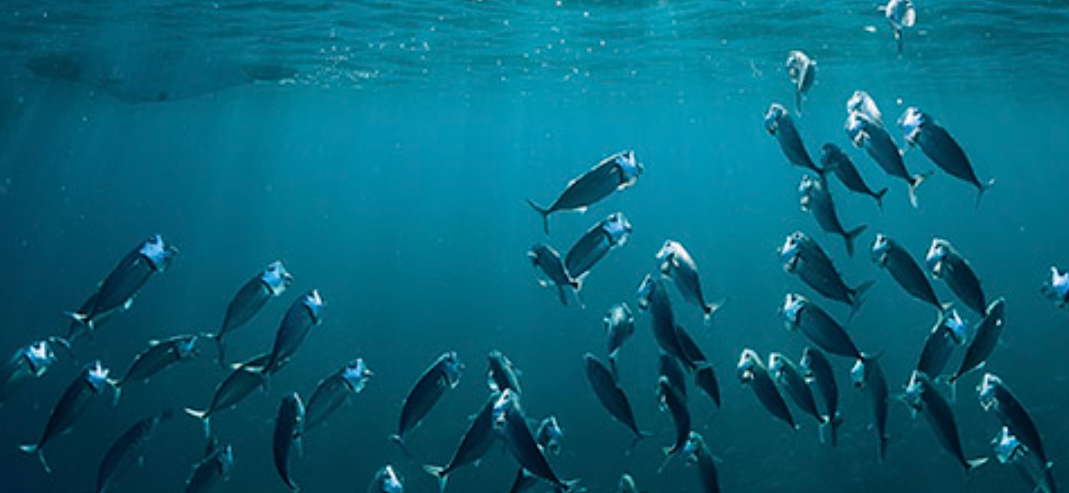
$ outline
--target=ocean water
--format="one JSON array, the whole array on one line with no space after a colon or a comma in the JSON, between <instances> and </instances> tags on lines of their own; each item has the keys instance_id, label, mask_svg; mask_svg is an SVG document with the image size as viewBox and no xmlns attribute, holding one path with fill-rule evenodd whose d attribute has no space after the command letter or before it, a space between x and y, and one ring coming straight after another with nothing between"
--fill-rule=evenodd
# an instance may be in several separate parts
<instances>
[{"instance_id":1,"label":"ocean water","mask_svg":"<svg viewBox=\"0 0 1069 493\"><path fill-rule=\"evenodd\" d=\"M8 1L0 7L0 346L3 356L34 340L66 333L68 318L130 248L157 232L181 250L172 267L149 282L128 311L118 316L0 407L0 492L92 491L100 456L132 422L164 408L204 408L225 372L214 362L214 349L125 391L118 405L97 401L69 433L47 447L51 476L16 446L35 441L64 388L84 365L98 358L119 376L152 339L218 329L233 292L269 262L282 258L295 278L293 286L229 339L231 360L268 351L283 312L303 291L316 288L327 302L322 322L268 388L212 420L219 439L233 445L237 465L218 491L286 491L271 462L272 424L281 398L294 390L307 399L318 381L359 356L375 373L365 390L304 439L304 455L291 461L294 479L307 492L364 491L378 467L393 463L410 492L436 491L435 481L390 442L406 392L438 354L455 349L465 366L464 376L407 440L419 463L447 462L469 420L486 399L485 366L488 352L501 349L522 371L524 409L533 417L556 415L565 431L562 455L550 459L560 476L579 479L592 493L614 491L620 474L630 472L644 492L701 492L695 470L679 460L656 472L674 432L654 393L657 351L647 314L636 313L637 333L622 351L620 379L642 428L656 434L627 453L631 434L602 410L584 376L583 353L606 357L602 317L614 302L634 303L639 280L659 267L653 256L667 238L682 242L696 260L708 298L729 300L710 325L670 287L677 317L706 352L721 382L722 409L692 387L688 408L718 463L722 491L1031 491L1011 467L991 463L965 477L922 420L892 401L887 460L878 462L869 400L849 385L849 361L834 357L844 422L836 449L819 443L815 424L797 410L798 432L774 420L734 375L742 348L800 357L804 336L785 330L777 312L786 292L801 292L845 322L846 310L784 273L775 250L796 229L822 244L850 284L877 281L847 329L863 350L878 353L893 393L901 392L936 316L931 308L909 297L867 255L875 233L887 233L921 259L933 237L948 238L980 275L989 298L1006 297L1006 330L986 369L1000 375L1029 409L1043 435L1056 477L1069 478L1068 315L1039 293L1051 265L1069 268L1069 165L1063 149L1069 138L1069 6L1045 1L917 2L917 22L897 55L890 27L873 1L356 2ZM829 184L845 226L868 225L852 258L798 206L797 184L804 171L789 164L761 121L772 101L795 107L784 61L793 49L803 49L819 63L816 82L795 120L813 157L825 141L846 149L870 186L890 188L882 210L833 181ZM964 147L982 180L998 179L977 208L974 189L942 172L916 148L905 155L910 171L936 171L919 190L919 209L909 206L904 183L886 176L843 132L846 99L859 88L874 96L898 145L906 145L894 121L910 105L933 115ZM635 227L629 243L609 253L583 281L583 307L560 305L553 290L540 288L525 251L539 241L563 251L598 220L621 210ZM180 415L161 430L136 468L112 491L180 491L205 446L199 422ZM614 152L631 148L646 170L635 185L579 213L556 213L549 237L525 199L548 205L570 180ZM999 422L977 404L978 371L962 378L953 407L967 456L988 456ZM449 491L506 492L517 466L497 445L478 466L459 470L449 481ZM936 282L941 299L955 300L942 281Z\"/></svg>"}]
</instances>

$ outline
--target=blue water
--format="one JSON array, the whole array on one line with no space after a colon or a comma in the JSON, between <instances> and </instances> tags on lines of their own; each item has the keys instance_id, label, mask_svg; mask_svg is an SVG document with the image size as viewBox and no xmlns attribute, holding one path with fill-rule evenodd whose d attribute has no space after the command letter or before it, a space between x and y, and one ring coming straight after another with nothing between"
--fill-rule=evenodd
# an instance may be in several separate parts
<instances>
[{"instance_id":1,"label":"blue water","mask_svg":"<svg viewBox=\"0 0 1069 493\"><path fill-rule=\"evenodd\" d=\"M804 293L843 321L847 312L783 272L775 251L789 232L802 229L824 246L850 283L878 282L848 329L863 350L878 352L893 392L901 392L935 316L872 264L866 251L877 231L891 235L920 259L934 236L948 238L980 274L989 297L1007 297L1006 329L987 369L999 374L1033 413L1059 478L1069 477L1069 372L1065 368L1067 315L1038 293L1051 265L1069 267L1065 143L1069 141L1069 10L1060 2L917 2L918 22L898 56L886 20L871 2L323 2L138 2L134 5L8 1L0 10L0 353L66 330L65 311L76 309L121 257L148 235L160 233L182 251L172 268L149 283L132 306L51 370L0 407L2 492L73 492L92 489L99 459L111 442L134 421L165 407L204 407L224 373L213 361L214 350L128 390L115 408L103 399L47 450L53 476L15 446L36 440L55 401L84 364L98 358L120 375L151 339L216 329L231 295L270 260L283 259L296 279L293 287L229 340L233 359L266 351L286 307L306 289L319 288L327 304L323 322L268 388L212 422L220 438L233 444L238 465L220 491L286 491L271 465L271 434L279 400L292 390L309 397L316 383L356 356L365 358L376 376L323 427L311 431L292 470L303 491L363 491L377 468L391 462L405 478L407 492L434 491L434 482L385 438L395 430L402 399L423 370L444 350L457 350L467 369L408 442L422 462L445 462L485 397L485 355L499 348L523 371L524 409L533 417L556 414L565 432L562 456L550 459L562 477L581 478L592 493L614 491L619 474L630 471L643 491L700 492L694 470L678 461L655 473L674 430L654 398L657 348L644 313L621 357L621 378L642 427L657 434L628 454L629 433L600 408L583 374L583 353L604 357L603 315L614 302L634 303L635 289L666 238L683 242L697 262L709 298L730 300L711 326L703 326L698 310L672 293L676 314L709 356L724 389L722 410L694 389L689 409L719 463L722 491L1030 491L1012 468L989 464L964 479L958 465L939 446L923 419L911 420L905 406L891 403L888 459L878 463L868 398L848 385L848 362L835 358L845 420L836 449L820 445L812 422L796 411L802 429L794 433L768 415L733 373L743 347L799 358L805 339L784 329L776 310L789 290ZM811 154L830 141L847 150L870 185L891 187L882 210L834 182L830 185L845 224L869 224L852 258L798 206L799 168L789 166L761 119L773 100L792 108L794 94L782 64L791 49L805 49L818 63L817 81L797 122ZM936 170L911 209L902 183L885 175L843 132L846 99L858 88L873 94L890 126L906 106L918 106L935 117L963 146L981 178L998 182L974 209L975 190L934 167L917 149L905 155L910 171ZM585 308L560 306L553 291L540 288L525 251L540 240L563 251L595 222L619 210L635 225L631 240L596 266L582 288ZM635 185L580 213L557 214L548 238L524 198L548 204L570 179L621 149L633 149L647 170ZM204 447L199 422L181 417L159 432L145 459L114 491L179 491ZM987 455L999 422L976 404L977 372L962 379L955 410L967 456ZM508 491L515 462L495 447L478 468L462 468L450 481L450 491ZM41 75L27 68L31 59L57 54L80 70ZM285 75L250 81L249 66ZM942 299L954 299L942 282L933 283Z\"/></svg>"}]
</instances>

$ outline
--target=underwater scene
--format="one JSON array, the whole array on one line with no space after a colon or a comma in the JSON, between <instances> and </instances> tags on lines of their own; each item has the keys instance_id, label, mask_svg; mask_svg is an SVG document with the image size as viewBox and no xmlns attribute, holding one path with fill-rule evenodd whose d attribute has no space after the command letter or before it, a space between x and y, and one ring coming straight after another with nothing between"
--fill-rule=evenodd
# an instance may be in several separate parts
<instances>
[{"instance_id":1,"label":"underwater scene","mask_svg":"<svg viewBox=\"0 0 1069 493\"><path fill-rule=\"evenodd\" d=\"M0 10L0 492L534 492L647 493L924 491L1053 493L1069 474L1069 157L1069 5L1062 1L954 0L657 0L214 0L4 0Z\"/></svg>"}]
</instances>

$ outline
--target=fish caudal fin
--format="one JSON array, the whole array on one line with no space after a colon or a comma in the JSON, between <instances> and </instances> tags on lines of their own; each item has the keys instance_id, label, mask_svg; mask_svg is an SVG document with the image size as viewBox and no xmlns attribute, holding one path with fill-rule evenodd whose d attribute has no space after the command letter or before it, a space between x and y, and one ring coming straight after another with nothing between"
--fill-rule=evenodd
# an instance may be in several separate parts
<instances>
[{"instance_id":1,"label":"fish caudal fin","mask_svg":"<svg viewBox=\"0 0 1069 493\"><path fill-rule=\"evenodd\" d=\"M877 204L879 210L882 211L883 209L883 199L887 192L889 188L885 187L880 190L874 193L873 196Z\"/></svg>"},{"instance_id":2,"label":"fish caudal fin","mask_svg":"<svg viewBox=\"0 0 1069 493\"><path fill-rule=\"evenodd\" d=\"M569 303L568 302L567 294L565 291L563 286L559 285L555 285L559 301L563 306L567 307Z\"/></svg>"},{"instance_id":3,"label":"fish caudal fin","mask_svg":"<svg viewBox=\"0 0 1069 493\"><path fill-rule=\"evenodd\" d=\"M44 455L43 450L39 444L27 444L19 446L20 451L29 454L33 454L35 455L47 474L52 474L52 470L48 464Z\"/></svg>"},{"instance_id":4,"label":"fish caudal fin","mask_svg":"<svg viewBox=\"0 0 1069 493\"><path fill-rule=\"evenodd\" d=\"M448 472L446 472L446 468L442 466L428 465L424 465L423 470L437 479L439 493L444 493L447 484L448 476Z\"/></svg>"},{"instance_id":5,"label":"fish caudal fin","mask_svg":"<svg viewBox=\"0 0 1069 493\"><path fill-rule=\"evenodd\" d=\"M848 256L852 257L854 250L854 241L863 233L868 229L868 225L861 225L854 229L846 232L844 236L844 240L846 249Z\"/></svg>"},{"instance_id":6,"label":"fish caudal fin","mask_svg":"<svg viewBox=\"0 0 1069 493\"><path fill-rule=\"evenodd\" d=\"M913 208L918 208L917 190L922 183L934 173L930 171L928 172L912 176L909 180L909 196L910 202Z\"/></svg>"},{"instance_id":7,"label":"fish caudal fin","mask_svg":"<svg viewBox=\"0 0 1069 493\"><path fill-rule=\"evenodd\" d=\"M542 216L544 231L546 235L549 235L549 218L550 210L541 207L536 204L530 199L526 199L527 204Z\"/></svg>"},{"instance_id":8,"label":"fish caudal fin","mask_svg":"<svg viewBox=\"0 0 1069 493\"><path fill-rule=\"evenodd\" d=\"M703 320L706 325L710 325L716 313L718 313L728 301L726 297L713 303L706 304L703 308Z\"/></svg>"},{"instance_id":9,"label":"fish caudal fin","mask_svg":"<svg viewBox=\"0 0 1069 493\"><path fill-rule=\"evenodd\" d=\"M635 436L632 440L626 452L627 455L630 455L630 452L635 449L640 442L645 439L653 436L652 432L644 431L637 431Z\"/></svg>"},{"instance_id":10,"label":"fish caudal fin","mask_svg":"<svg viewBox=\"0 0 1069 493\"><path fill-rule=\"evenodd\" d=\"M847 319L851 320L867 299L867 291L875 284L875 280L869 280L857 286L850 291L850 308Z\"/></svg>"},{"instance_id":11,"label":"fish caudal fin","mask_svg":"<svg viewBox=\"0 0 1069 493\"><path fill-rule=\"evenodd\" d=\"M978 457L980 458L966 459L964 463L965 471L966 474L982 466L988 462L990 458L984 457Z\"/></svg>"},{"instance_id":12,"label":"fish caudal fin","mask_svg":"<svg viewBox=\"0 0 1069 493\"><path fill-rule=\"evenodd\" d=\"M202 411L189 408L184 409L186 414L201 421L205 432L205 436L209 438L212 437L210 422L210 414L208 410Z\"/></svg>"},{"instance_id":13,"label":"fish caudal fin","mask_svg":"<svg viewBox=\"0 0 1069 493\"><path fill-rule=\"evenodd\" d=\"M992 179L987 182L978 184L978 191L975 202L974 209L978 209L980 205L981 200L985 193L989 190L995 185L996 181L995 179Z\"/></svg>"},{"instance_id":14,"label":"fish caudal fin","mask_svg":"<svg viewBox=\"0 0 1069 493\"><path fill-rule=\"evenodd\" d=\"M819 427L819 439L822 444L827 443L833 447L837 447L837 436L838 428L843 424L843 419L837 414L833 419L824 419Z\"/></svg>"},{"instance_id":15,"label":"fish caudal fin","mask_svg":"<svg viewBox=\"0 0 1069 493\"><path fill-rule=\"evenodd\" d=\"M77 312L65 312L64 315L69 318L74 322L79 324L87 328L88 332L91 334L93 330L93 325L92 321L89 317L89 315Z\"/></svg>"},{"instance_id":16,"label":"fish caudal fin","mask_svg":"<svg viewBox=\"0 0 1069 493\"><path fill-rule=\"evenodd\" d=\"M403 437L397 434L389 435L389 440L394 443L398 445L398 446L402 452L410 461L417 462L413 456L408 449Z\"/></svg>"}]
</instances>

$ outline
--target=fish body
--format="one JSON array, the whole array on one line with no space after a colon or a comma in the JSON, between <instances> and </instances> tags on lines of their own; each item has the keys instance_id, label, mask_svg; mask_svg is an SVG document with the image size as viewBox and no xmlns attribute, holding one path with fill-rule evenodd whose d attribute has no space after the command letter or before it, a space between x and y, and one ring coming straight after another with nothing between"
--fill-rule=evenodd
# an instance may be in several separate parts
<instances>
[{"instance_id":1,"label":"fish body","mask_svg":"<svg viewBox=\"0 0 1069 493\"><path fill-rule=\"evenodd\" d=\"M404 489L402 479L394 470L392 465L386 465L379 469L374 476L367 490L367 493L403 493Z\"/></svg>"},{"instance_id":2,"label":"fish body","mask_svg":"<svg viewBox=\"0 0 1069 493\"><path fill-rule=\"evenodd\" d=\"M305 408L306 413L304 427L306 432L311 429L323 423L352 396L361 392L373 374L362 358L358 358L322 381L317 385Z\"/></svg>"},{"instance_id":3,"label":"fish body","mask_svg":"<svg viewBox=\"0 0 1069 493\"><path fill-rule=\"evenodd\" d=\"M720 488L716 464L716 460L706 445L701 435L696 432L691 432L690 437L684 449L684 454L687 458L687 463L697 467L700 484L704 493L720 493Z\"/></svg>"},{"instance_id":4,"label":"fish body","mask_svg":"<svg viewBox=\"0 0 1069 493\"><path fill-rule=\"evenodd\" d=\"M609 370L592 354L586 353L584 357L587 378L598 400L606 411L614 418L629 429L634 435L636 441L648 436L647 432L642 431L637 424L629 399Z\"/></svg>"},{"instance_id":5,"label":"fish body","mask_svg":"<svg viewBox=\"0 0 1069 493\"><path fill-rule=\"evenodd\" d=\"M904 400L914 413L918 412L922 413L939 442L946 451L951 454L962 467L966 473L987 462L987 458L967 459L963 451L957 424L951 408L947 402L932 385L927 376L922 373L914 372L906 389Z\"/></svg>"},{"instance_id":6,"label":"fish body","mask_svg":"<svg viewBox=\"0 0 1069 493\"><path fill-rule=\"evenodd\" d=\"M405 398L399 420L397 433L390 438L400 445L404 451L404 438L406 434L419 425L439 401L446 391L455 388L459 383L463 368L459 360L456 352L451 351L440 355L432 365L425 370Z\"/></svg>"},{"instance_id":7,"label":"fish body","mask_svg":"<svg viewBox=\"0 0 1069 493\"><path fill-rule=\"evenodd\" d=\"M796 110L800 115L802 111L802 103L806 95L813 85L815 81L817 69L817 63L805 53L799 50L793 50L789 52L786 67L788 75L792 83L795 87L795 98Z\"/></svg>"},{"instance_id":8,"label":"fish body","mask_svg":"<svg viewBox=\"0 0 1069 493\"><path fill-rule=\"evenodd\" d=\"M992 302L985 316L977 325L974 336L967 346L963 359L957 371L949 379L951 383L955 382L965 374L984 366L996 347L1003 331L1004 321L1005 303L1002 297Z\"/></svg>"},{"instance_id":9,"label":"fish body","mask_svg":"<svg viewBox=\"0 0 1069 493\"><path fill-rule=\"evenodd\" d=\"M967 336L967 323L960 316L956 310L951 310L945 313L940 314L940 318L927 337L915 370L925 374L931 379L936 379L942 374L954 349L964 343Z\"/></svg>"},{"instance_id":10,"label":"fish body","mask_svg":"<svg viewBox=\"0 0 1069 493\"><path fill-rule=\"evenodd\" d=\"M602 260L609 251L624 246L632 233L632 226L622 212L612 214L592 227L574 243L565 256L564 264L568 274L574 279L579 280L583 279L596 264Z\"/></svg>"},{"instance_id":11,"label":"fish body","mask_svg":"<svg viewBox=\"0 0 1069 493\"><path fill-rule=\"evenodd\" d=\"M673 240L667 240L656 255L656 259L660 264L661 273L672 280L682 297L688 302L701 308L704 318L708 322L723 305L723 301L712 303L706 301L703 292L701 280L696 264L690 254L680 243Z\"/></svg>"},{"instance_id":12,"label":"fish body","mask_svg":"<svg viewBox=\"0 0 1069 493\"><path fill-rule=\"evenodd\" d=\"M491 392L502 392L507 389L512 389L516 394L521 394L522 390L519 381L519 372L505 354L497 350L492 350L488 357L488 361L487 382Z\"/></svg>"},{"instance_id":13,"label":"fish body","mask_svg":"<svg viewBox=\"0 0 1069 493\"><path fill-rule=\"evenodd\" d=\"M69 431L84 413L97 396L104 392L109 385L108 376L109 371L101 365L99 360L92 365L86 368L69 384L53 409L38 441L34 444L20 445L20 450L26 453L36 455L46 472L51 473L51 469L47 463L43 452L44 448L56 438Z\"/></svg>"},{"instance_id":14,"label":"fish body","mask_svg":"<svg viewBox=\"0 0 1069 493\"><path fill-rule=\"evenodd\" d=\"M844 328L822 309L800 294L788 293L780 312L786 326L790 330L800 330L809 340L828 353L857 360L869 358L860 351Z\"/></svg>"},{"instance_id":15,"label":"fish body","mask_svg":"<svg viewBox=\"0 0 1069 493\"><path fill-rule=\"evenodd\" d=\"M270 264L262 271L246 282L232 298L227 307L222 325L217 333L213 337L217 344L220 364L225 365L226 358L224 337L245 325L263 308L270 299L277 297L284 293L293 280L293 276L288 272L281 261L275 261Z\"/></svg>"},{"instance_id":16,"label":"fish body","mask_svg":"<svg viewBox=\"0 0 1069 493\"><path fill-rule=\"evenodd\" d=\"M874 428L876 432L878 445L878 457L882 462L886 456L886 447L888 438L886 427L890 396L887 383L881 366L876 358L865 360L857 360L851 370L851 379L855 387L868 393L872 404L874 419Z\"/></svg>"},{"instance_id":17,"label":"fish body","mask_svg":"<svg viewBox=\"0 0 1069 493\"><path fill-rule=\"evenodd\" d=\"M439 492L444 492L449 475L458 468L468 465L475 464L489 451L495 440L493 409L495 404L500 396L499 392L494 392L471 421L449 463L443 466L425 465L424 470L436 478L439 484Z\"/></svg>"},{"instance_id":18,"label":"fish body","mask_svg":"<svg viewBox=\"0 0 1069 493\"><path fill-rule=\"evenodd\" d=\"M942 169L951 175L974 186L977 190L977 204L987 190L993 185L995 181L981 182L963 149L949 133L932 118L915 107L909 107L903 113L898 122L905 136L905 140L911 145L920 147L926 156Z\"/></svg>"},{"instance_id":19,"label":"fish body","mask_svg":"<svg viewBox=\"0 0 1069 493\"><path fill-rule=\"evenodd\" d=\"M217 413L234 407L257 389L263 387L267 381L267 377L263 370L271 355L265 354L239 364L234 365L231 373L216 387L209 405L205 410L198 410L190 408L184 409L187 414L202 421L206 436L211 436L210 420Z\"/></svg>"},{"instance_id":20,"label":"fish body","mask_svg":"<svg viewBox=\"0 0 1069 493\"><path fill-rule=\"evenodd\" d=\"M305 428L305 408L302 401L297 393L291 393L283 398L276 416L273 437L273 444L272 448L274 463L277 471L284 484L292 491L298 491L299 487L294 482L290 473L290 453L295 446L300 450Z\"/></svg>"},{"instance_id":21,"label":"fish body","mask_svg":"<svg viewBox=\"0 0 1069 493\"><path fill-rule=\"evenodd\" d=\"M821 156L820 161L824 169L830 169L845 187L853 192L871 197L876 201L878 208L882 209L882 200L888 190L886 187L874 192L864 180L851 159L843 150L833 143L825 143L821 148Z\"/></svg>"},{"instance_id":22,"label":"fish body","mask_svg":"<svg viewBox=\"0 0 1069 493\"><path fill-rule=\"evenodd\" d=\"M926 255L925 263L930 270L934 278L944 280L953 293L967 306L980 315L984 315L988 306L986 297L979 278L968 262L961 256L947 240L939 238L934 238Z\"/></svg>"},{"instance_id":23,"label":"fish body","mask_svg":"<svg viewBox=\"0 0 1069 493\"><path fill-rule=\"evenodd\" d=\"M803 352L799 365L803 372L807 376L807 380L814 385L822 397L824 410L823 421L821 425L821 442L829 441L832 446L837 446L837 430L842 421L838 411L838 387L832 366L826 356L818 348L806 347Z\"/></svg>"},{"instance_id":24,"label":"fish body","mask_svg":"<svg viewBox=\"0 0 1069 493\"><path fill-rule=\"evenodd\" d=\"M900 245L894 240L883 234L878 234L871 247L871 254L874 264L888 271L897 284L913 297L935 307L940 313L948 308L940 301L926 275L914 258Z\"/></svg>"},{"instance_id":25,"label":"fish body","mask_svg":"<svg viewBox=\"0 0 1069 493\"><path fill-rule=\"evenodd\" d=\"M230 444L215 450L194 466L193 470L186 483L185 493L206 493L215 489L221 481L227 481L234 466L234 454Z\"/></svg>"},{"instance_id":26,"label":"fish body","mask_svg":"<svg viewBox=\"0 0 1069 493\"><path fill-rule=\"evenodd\" d=\"M560 211L585 210L614 192L623 190L633 185L644 171L644 166L636 160L633 150L625 150L612 155L604 159L590 170L569 182L565 189L549 207L542 208L528 198L527 203L542 216L545 233L549 235L549 216Z\"/></svg>"},{"instance_id":27,"label":"fish body","mask_svg":"<svg viewBox=\"0 0 1069 493\"><path fill-rule=\"evenodd\" d=\"M867 229L867 225L861 225L848 231L844 228L840 220L831 195L826 188L826 182L822 179L813 179L807 176L803 176L798 188L800 199L800 206L803 211L811 213L822 230L828 233L839 235L843 238L848 255L853 256L855 239Z\"/></svg>"},{"instance_id":28,"label":"fish body","mask_svg":"<svg viewBox=\"0 0 1069 493\"><path fill-rule=\"evenodd\" d=\"M864 300L864 295L873 284L872 280L853 287L848 286L824 249L813 239L801 231L796 231L787 237L784 244L778 250L784 269L788 273L797 275L803 282L826 298L845 304L850 307L851 314L855 313Z\"/></svg>"},{"instance_id":29,"label":"fish body","mask_svg":"<svg viewBox=\"0 0 1069 493\"><path fill-rule=\"evenodd\" d=\"M112 485L117 483L140 459L144 448L153 437L161 424L168 421L172 418L172 413L169 409L158 414L147 417L137 422L124 432L109 448L104 455L99 466L95 493L105 493Z\"/></svg>"},{"instance_id":30,"label":"fish body","mask_svg":"<svg viewBox=\"0 0 1069 493\"><path fill-rule=\"evenodd\" d=\"M775 136L782 151L789 162L794 165L810 170L821 176L826 171L815 164L805 147L798 129L788 111L778 103L772 103L764 116L764 125L766 130L770 135Z\"/></svg>"},{"instance_id":31,"label":"fish body","mask_svg":"<svg viewBox=\"0 0 1069 493\"><path fill-rule=\"evenodd\" d=\"M807 381L794 363L781 353L774 352L769 355L768 370L773 379L791 398L797 407L817 420L818 426L823 427L825 423L825 418L818 409L815 398Z\"/></svg>"},{"instance_id":32,"label":"fish body","mask_svg":"<svg viewBox=\"0 0 1069 493\"><path fill-rule=\"evenodd\" d=\"M289 307L278 328L272 351L262 371L267 375L272 374L281 368L297 350L303 342L312 328L321 324L324 303L318 291L314 289L304 294Z\"/></svg>"},{"instance_id":33,"label":"fish body","mask_svg":"<svg viewBox=\"0 0 1069 493\"><path fill-rule=\"evenodd\" d=\"M196 335L183 335L160 341L150 341L149 348L137 356L124 376L115 385L118 390L132 382L145 381L173 365L182 361L187 361L196 357L199 353L198 345L200 337Z\"/></svg>"}]
</instances>

